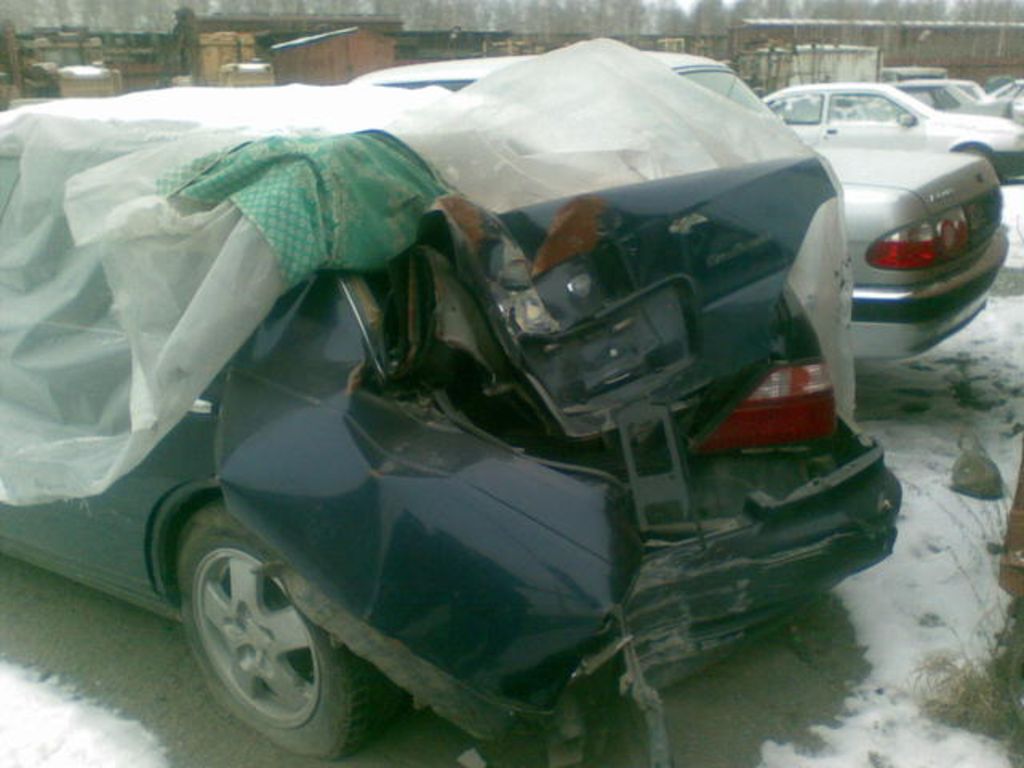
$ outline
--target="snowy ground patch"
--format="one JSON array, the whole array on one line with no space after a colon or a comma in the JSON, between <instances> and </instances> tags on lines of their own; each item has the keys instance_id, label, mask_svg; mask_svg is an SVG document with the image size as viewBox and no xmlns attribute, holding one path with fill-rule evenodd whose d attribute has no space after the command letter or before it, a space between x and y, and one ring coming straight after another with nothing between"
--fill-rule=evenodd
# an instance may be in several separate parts
<instances>
[{"instance_id":1,"label":"snowy ground patch","mask_svg":"<svg viewBox=\"0 0 1024 768\"><path fill-rule=\"evenodd\" d=\"M858 416L864 429L879 438L886 450L887 462L903 483L904 497L895 552L887 561L847 581L838 589L873 670L846 702L846 713L838 724L812 728L827 747L815 755L800 754L793 746L769 742L762 749L763 768L917 768L1004 768L1011 764L1003 746L981 736L938 725L923 715L915 699L922 666L932 654L943 654L963 662L984 662L991 654L1009 602L997 585L999 545L1020 465L1021 433L1024 429L1024 295L998 295L969 327L924 355L908 361L860 366L858 373ZM950 489L951 468L960 451L957 438L966 430L975 433L1002 473L1007 496L999 501L982 501L959 495ZM1004 214L1012 246L1006 266L1012 271L1024 269L1024 187L1007 187Z\"/></svg>"},{"instance_id":2,"label":"snowy ground patch","mask_svg":"<svg viewBox=\"0 0 1024 768\"><path fill-rule=\"evenodd\" d=\"M157 740L138 724L121 718L109 711L80 699L54 682L41 679L39 675L0 660L0 768L165 768L167 764Z\"/></svg>"}]
</instances>

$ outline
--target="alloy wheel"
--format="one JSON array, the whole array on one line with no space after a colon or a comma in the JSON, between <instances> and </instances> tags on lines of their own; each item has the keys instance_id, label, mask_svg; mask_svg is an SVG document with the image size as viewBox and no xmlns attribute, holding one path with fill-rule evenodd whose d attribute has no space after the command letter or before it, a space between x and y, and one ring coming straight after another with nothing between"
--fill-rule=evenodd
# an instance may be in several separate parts
<instances>
[{"instance_id":1,"label":"alloy wheel","mask_svg":"<svg viewBox=\"0 0 1024 768\"><path fill-rule=\"evenodd\" d=\"M286 595L280 583L266 574L265 565L248 553L233 548L218 548L209 552L199 563L193 585L193 612L199 638L215 672L231 692L274 727L289 728L300 726L312 716L317 707L321 685L321 672L308 626Z\"/></svg>"}]
</instances>

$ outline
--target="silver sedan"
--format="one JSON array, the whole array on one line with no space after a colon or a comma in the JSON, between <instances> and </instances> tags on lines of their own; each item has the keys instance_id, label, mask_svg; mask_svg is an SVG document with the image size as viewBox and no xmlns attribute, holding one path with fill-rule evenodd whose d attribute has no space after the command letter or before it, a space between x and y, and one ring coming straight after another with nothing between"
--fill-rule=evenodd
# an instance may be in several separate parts
<instances>
[{"instance_id":1,"label":"silver sedan","mask_svg":"<svg viewBox=\"0 0 1024 768\"><path fill-rule=\"evenodd\" d=\"M925 350L968 323L984 306L991 286L1007 255L1008 243L1001 225L1002 198L996 175L990 164L971 155L867 150L823 149L822 153L831 163L842 183L849 250L853 263L853 343L857 358L907 357Z\"/></svg>"}]
</instances>

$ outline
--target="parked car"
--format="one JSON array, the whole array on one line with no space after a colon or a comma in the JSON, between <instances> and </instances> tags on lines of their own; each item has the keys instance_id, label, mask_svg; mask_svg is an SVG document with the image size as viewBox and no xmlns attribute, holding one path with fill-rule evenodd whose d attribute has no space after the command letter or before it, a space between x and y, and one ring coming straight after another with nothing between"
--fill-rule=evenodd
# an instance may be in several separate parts
<instances>
[{"instance_id":1,"label":"parked car","mask_svg":"<svg viewBox=\"0 0 1024 768\"><path fill-rule=\"evenodd\" d=\"M884 150L833 151L829 144L818 147L831 162L844 190L843 203L855 282L853 294L853 346L859 359L908 357L930 348L969 322L984 307L989 290L1006 257L1008 245L1000 226L1001 196L998 179L985 161L967 154L953 156ZM359 78L356 82L408 88L437 85L456 90L526 57L501 57L415 65L380 70ZM709 59L686 54L651 54L683 77L717 92L750 109L761 111L766 107L729 67ZM885 249L920 251L920 258L879 257ZM945 250L938 233L955 226L959 239Z\"/></svg>"},{"instance_id":2,"label":"parked car","mask_svg":"<svg viewBox=\"0 0 1024 768\"><path fill-rule=\"evenodd\" d=\"M95 497L0 508L0 549L180 619L214 694L237 716L288 749L324 757L354 750L394 711L399 687L480 738L497 735L516 722L558 721L566 697L610 670L657 722L653 691L853 573L886 557L893 543L901 493L876 443L836 415L834 392L815 332L787 287L788 273L821 209L833 210L837 192L825 163L780 133L795 154L518 206L497 214L458 194L441 194L418 219L413 243L371 271L323 268L291 285L186 416L137 467ZM92 273L57 311L58 326L27 338L3 362L27 375L55 370L47 405L84 421L100 387L64 386L65 356L73 311L102 318L110 287ZM367 174L357 198L393 205L387 225L410 207L399 173L428 174L429 166L389 135L358 135L360 157L393 159L389 173ZM217 154L190 183L224 192L223 162L250 179L281 143L276 136ZM161 238L185 227L155 194L114 217L128 232L114 246L129 247L153 210ZM71 246L68 221L44 215L28 225L41 259ZM33 166L27 161L0 163L7 217L34 191L19 176ZM107 163L95 177L75 176L78 192L97 179L121 194ZM111 149L69 131L71 150L97 154ZM665 746L652 725L652 765L667 766ZM89 382L104 382L114 365L102 357ZM125 154L117 168L135 174L138 155ZM51 158L56 128L36 150ZM58 259L79 278L84 260ZM273 174L273 197L278 204L287 187ZM172 289L194 277L174 269ZM216 293L216 305L249 298ZM140 129L132 138L152 143L154 132ZM117 337L104 326L101 347ZM355 184L345 173L328 183ZM242 237L239 254L258 241Z\"/></svg>"},{"instance_id":3,"label":"parked car","mask_svg":"<svg viewBox=\"0 0 1024 768\"><path fill-rule=\"evenodd\" d=\"M1013 99L995 99L984 96L974 97L967 94L959 83L964 81L942 80L912 80L898 83L896 87L928 106L940 111L1001 117L1020 122L1024 121L1024 114L1015 109Z\"/></svg>"},{"instance_id":4,"label":"parked car","mask_svg":"<svg viewBox=\"0 0 1024 768\"><path fill-rule=\"evenodd\" d=\"M452 91L458 91L486 76L516 64L536 58L535 56L515 56L489 57L407 65L377 70L354 79L352 83L405 88L423 88L431 86L440 86ZM649 56L663 64L678 74L685 74L690 81L704 86L744 106L753 108L761 106L761 101L731 69L714 60L695 55L664 52L644 52Z\"/></svg>"},{"instance_id":5,"label":"parked car","mask_svg":"<svg viewBox=\"0 0 1024 768\"><path fill-rule=\"evenodd\" d=\"M984 83L984 90L986 95L990 95L994 92L1008 83L1012 82L1016 79L1011 75L1004 74L987 77Z\"/></svg>"},{"instance_id":6,"label":"parked car","mask_svg":"<svg viewBox=\"0 0 1024 768\"><path fill-rule=\"evenodd\" d=\"M1024 94L1024 79L1005 78L1007 79L988 93L988 97L994 99L1007 99L1014 100Z\"/></svg>"},{"instance_id":7,"label":"parked car","mask_svg":"<svg viewBox=\"0 0 1024 768\"><path fill-rule=\"evenodd\" d=\"M920 153L824 147L820 150L842 181L849 251L853 262L854 282L852 311L854 352L860 358L899 358L921 353L967 324L980 312L1009 249L1001 223L1002 200L998 180L991 166L982 159L965 154Z\"/></svg>"},{"instance_id":8,"label":"parked car","mask_svg":"<svg viewBox=\"0 0 1024 768\"><path fill-rule=\"evenodd\" d=\"M987 157L1003 180L1024 174L1024 128L1002 118L941 112L928 106L893 86L873 83L835 83L790 87L765 97L767 105L812 147L820 146L971 152Z\"/></svg>"},{"instance_id":9,"label":"parked car","mask_svg":"<svg viewBox=\"0 0 1024 768\"><path fill-rule=\"evenodd\" d=\"M1002 86L996 89L991 93L986 94L982 101L987 104L994 104L1003 105L1006 111L1006 115L1018 122L1024 122L1024 101L1022 97L1024 93L1024 80L1011 80Z\"/></svg>"},{"instance_id":10,"label":"parked car","mask_svg":"<svg viewBox=\"0 0 1024 768\"><path fill-rule=\"evenodd\" d=\"M981 101L986 99L988 95L982 86L974 80L960 79L949 79L949 83L975 101Z\"/></svg>"},{"instance_id":11,"label":"parked car","mask_svg":"<svg viewBox=\"0 0 1024 768\"><path fill-rule=\"evenodd\" d=\"M944 79L948 77L948 72L946 68L942 67L914 66L892 66L881 68L880 77L882 83L890 83L908 80L933 79Z\"/></svg>"}]
</instances>

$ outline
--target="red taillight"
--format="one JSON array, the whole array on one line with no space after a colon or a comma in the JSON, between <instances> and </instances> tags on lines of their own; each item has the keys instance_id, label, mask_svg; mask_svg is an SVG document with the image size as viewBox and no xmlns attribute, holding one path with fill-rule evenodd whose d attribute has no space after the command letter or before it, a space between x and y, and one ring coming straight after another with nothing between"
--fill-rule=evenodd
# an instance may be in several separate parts
<instances>
[{"instance_id":1,"label":"red taillight","mask_svg":"<svg viewBox=\"0 0 1024 768\"><path fill-rule=\"evenodd\" d=\"M727 418L710 437L697 447L698 452L705 453L797 443L827 437L834 432L836 424L834 395L827 368L822 362L812 364L780 367L770 372L761 383Z\"/></svg>"},{"instance_id":2,"label":"red taillight","mask_svg":"<svg viewBox=\"0 0 1024 768\"><path fill-rule=\"evenodd\" d=\"M905 270L923 269L957 256L965 250L969 241L969 227L966 215L962 208L956 207L944 213L937 221L914 224L877 241L868 249L867 260L871 265L882 269Z\"/></svg>"}]
</instances>

